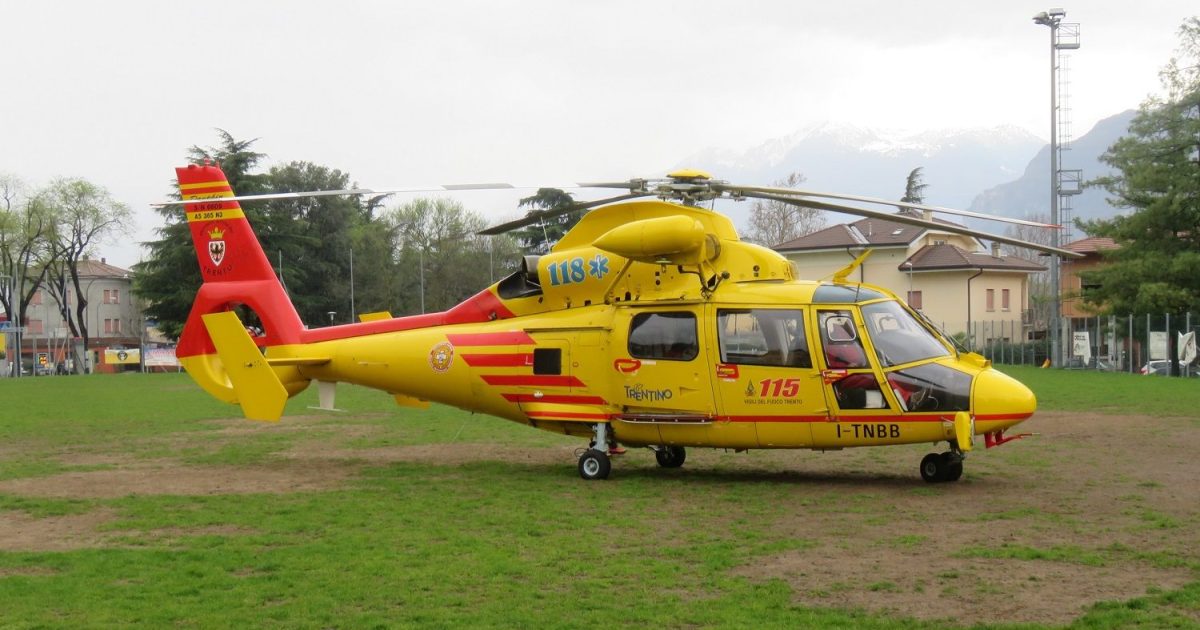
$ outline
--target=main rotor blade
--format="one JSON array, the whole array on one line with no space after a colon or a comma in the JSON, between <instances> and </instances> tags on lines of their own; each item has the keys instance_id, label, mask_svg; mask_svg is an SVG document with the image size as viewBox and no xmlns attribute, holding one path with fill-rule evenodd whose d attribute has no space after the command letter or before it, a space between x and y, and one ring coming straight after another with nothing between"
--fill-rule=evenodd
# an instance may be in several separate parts
<instances>
[{"instance_id":1,"label":"main rotor blade","mask_svg":"<svg viewBox=\"0 0 1200 630\"><path fill-rule=\"evenodd\" d=\"M1032 249L1072 259L1083 258L1082 254L1067 250L1025 241L1011 237L989 233L951 224L938 223L921 218L878 210L873 210L807 199L798 199L788 196L758 192L753 190L747 190L742 193L748 197L781 202L799 207L805 207L880 219L892 222L939 230Z\"/></svg>"},{"instance_id":2,"label":"main rotor blade","mask_svg":"<svg viewBox=\"0 0 1200 630\"><path fill-rule=\"evenodd\" d=\"M951 208L862 196L836 193L829 193L796 189L772 187L746 186L732 186L715 182L711 185L716 189L736 193L757 192L780 195L828 198L845 200L907 208L917 210L925 210L968 217L1034 227L1054 229L1062 229L1059 225L1050 224L1020 219L1011 218Z\"/></svg>"},{"instance_id":3,"label":"main rotor blade","mask_svg":"<svg viewBox=\"0 0 1200 630\"><path fill-rule=\"evenodd\" d=\"M633 193L592 201L573 204L565 208L537 211L515 220L489 227L476 233L480 235L497 235L538 223L545 219L559 216L578 210L586 210L603 205L636 198L648 196L648 193Z\"/></svg>"},{"instance_id":4,"label":"main rotor blade","mask_svg":"<svg viewBox=\"0 0 1200 630\"><path fill-rule=\"evenodd\" d=\"M484 190L502 190L524 188L505 183L469 183L385 189L381 190L360 188L354 189L277 193L246 195L227 197L215 197L168 201L151 204L152 207L162 207L205 203L235 201L254 201L331 196L379 195L401 193Z\"/></svg>"}]
</instances>

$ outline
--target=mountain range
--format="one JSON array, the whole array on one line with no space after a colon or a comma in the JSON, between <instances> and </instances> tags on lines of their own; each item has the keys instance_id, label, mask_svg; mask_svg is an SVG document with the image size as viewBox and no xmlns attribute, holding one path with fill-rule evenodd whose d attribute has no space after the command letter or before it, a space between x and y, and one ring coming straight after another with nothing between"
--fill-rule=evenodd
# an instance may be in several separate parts
<instances>
[{"instance_id":1,"label":"mountain range","mask_svg":"<svg viewBox=\"0 0 1200 630\"><path fill-rule=\"evenodd\" d=\"M731 182L763 185L775 182L796 171L807 178L802 187L814 190L855 194L897 200L904 194L907 175L913 168L922 167L926 203L1013 217L1048 215L1049 146L1022 128L1006 125L989 128L946 129L913 134L867 128L841 123L820 123L743 150L705 149L681 161L676 167L700 168ZM1125 131L1135 112L1128 111L1104 120L1073 142L1061 168L1083 170L1083 179L1091 179L1109 171L1097 158ZM1090 189L1073 199L1076 218L1108 217L1118 212L1104 201L1104 191ZM740 226L744 226L750 206L742 202L721 208ZM982 229L1003 231L994 223Z\"/></svg>"}]
</instances>

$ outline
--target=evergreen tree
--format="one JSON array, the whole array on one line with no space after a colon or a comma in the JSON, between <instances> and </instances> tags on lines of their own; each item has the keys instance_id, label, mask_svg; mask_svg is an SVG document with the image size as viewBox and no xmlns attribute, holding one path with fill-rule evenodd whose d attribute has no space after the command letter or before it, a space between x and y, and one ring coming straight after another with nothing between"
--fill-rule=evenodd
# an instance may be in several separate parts
<instances>
[{"instance_id":1,"label":"evergreen tree","mask_svg":"<svg viewBox=\"0 0 1200 630\"><path fill-rule=\"evenodd\" d=\"M576 203L570 194L555 188L540 188L535 195L520 200L519 207L528 208L527 216L542 212L561 213L553 216L549 216L534 224L524 228L517 233L527 254L546 254L562 236L581 220L586 210L568 210Z\"/></svg>"},{"instance_id":2,"label":"evergreen tree","mask_svg":"<svg viewBox=\"0 0 1200 630\"><path fill-rule=\"evenodd\" d=\"M150 251L147 259L133 266L135 273L134 291L145 303L144 314L149 319L156 320L158 329L169 338L178 338L202 280L184 209L180 206L168 206L157 210L164 218L164 225L156 230L160 239L144 243ZM265 192L262 176L251 172L265 155L251 150L251 145L258 140L236 140L229 132L218 129L220 141L219 146L204 148L195 145L188 150L188 162L198 164L206 160L220 164L236 195L244 195ZM242 207L253 225L258 225L262 217L260 204L243 203ZM175 189L175 198L179 198L177 183L171 182Z\"/></svg>"},{"instance_id":3,"label":"evergreen tree","mask_svg":"<svg viewBox=\"0 0 1200 630\"><path fill-rule=\"evenodd\" d=\"M906 181L905 194L899 201L916 204L924 204L924 190L929 186L923 180L922 167L916 167L908 175Z\"/></svg>"},{"instance_id":4,"label":"evergreen tree","mask_svg":"<svg viewBox=\"0 0 1200 630\"><path fill-rule=\"evenodd\" d=\"M1114 313L1181 313L1200 310L1200 197L1200 18L1189 18L1180 29L1182 45L1178 55L1160 72L1165 95L1147 100L1130 126L1130 133L1113 144L1102 158L1117 174L1096 181L1111 194L1111 203L1134 211L1112 219L1080 222L1080 228L1091 235L1111 237L1120 248L1104 253L1109 263L1098 270L1083 274L1086 283L1099 286L1083 298Z\"/></svg>"}]
</instances>

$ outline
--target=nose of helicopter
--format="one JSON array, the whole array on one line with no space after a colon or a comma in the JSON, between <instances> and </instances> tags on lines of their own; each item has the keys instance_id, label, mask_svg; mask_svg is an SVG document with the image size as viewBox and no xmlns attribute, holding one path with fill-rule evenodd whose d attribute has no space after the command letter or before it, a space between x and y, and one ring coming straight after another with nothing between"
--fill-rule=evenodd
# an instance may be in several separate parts
<instances>
[{"instance_id":1,"label":"nose of helicopter","mask_svg":"<svg viewBox=\"0 0 1200 630\"><path fill-rule=\"evenodd\" d=\"M1007 429L1031 417L1037 406L1036 398L1030 389L1015 379L992 368L987 368L977 375L974 386L972 405L975 418L976 434L982 434Z\"/></svg>"}]
</instances>

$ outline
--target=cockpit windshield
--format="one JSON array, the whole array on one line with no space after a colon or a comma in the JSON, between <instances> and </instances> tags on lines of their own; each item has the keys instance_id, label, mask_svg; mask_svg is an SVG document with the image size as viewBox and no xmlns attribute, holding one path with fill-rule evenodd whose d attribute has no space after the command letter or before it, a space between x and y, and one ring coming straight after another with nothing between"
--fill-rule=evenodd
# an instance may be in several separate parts
<instances>
[{"instance_id":1,"label":"cockpit windshield","mask_svg":"<svg viewBox=\"0 0 1200 630\"><path fill-rule=\"evenodd\" d=\"M887 367L950 355L950 351L909 313L895 301L885 301L865 305L861 307L866 325L877 355L882 366Z\"/></svg>"}]
</instances>

